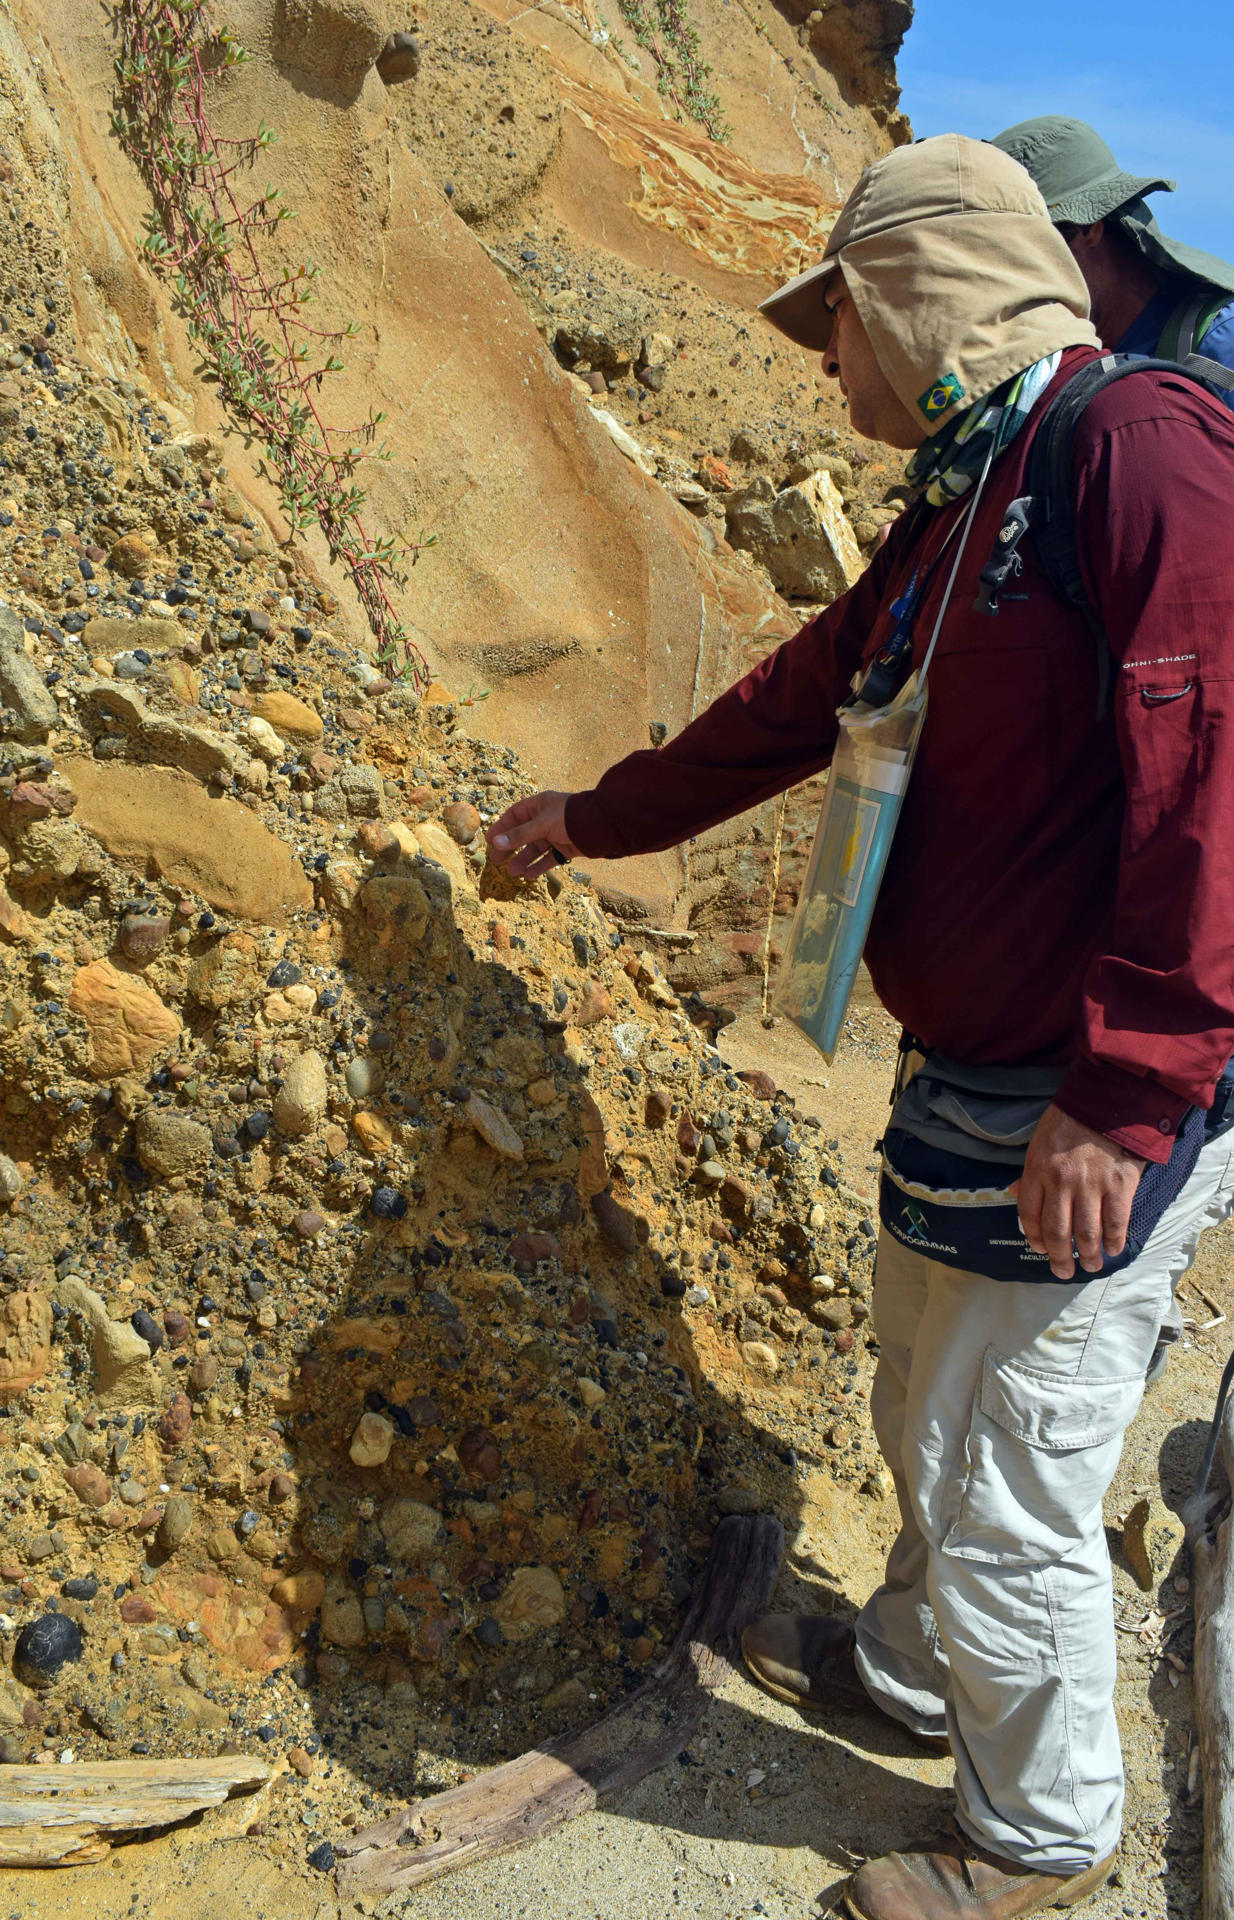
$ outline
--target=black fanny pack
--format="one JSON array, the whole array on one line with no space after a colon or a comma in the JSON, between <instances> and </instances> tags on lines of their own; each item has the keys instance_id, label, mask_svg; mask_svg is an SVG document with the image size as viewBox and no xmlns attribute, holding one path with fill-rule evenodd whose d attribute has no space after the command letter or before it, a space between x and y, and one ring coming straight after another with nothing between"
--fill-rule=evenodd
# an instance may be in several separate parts
<instances>
[{"instance_id":1,"label":"black fanny pack","mask_svg":"<svg viewBox=\"0 0 1234 1920\"><path fill-rule=\"evenodd\" d=\"M1007 1189L1020 1177L1033 1131L1064 1077L1061 1068L966 1067L935 1054L917 1055L911 1045L904 1049L903 1069L916 1057L921 1063L900 1086L882 1146L883 1168L880 1183L880 1217L884 1230L907 1247L946 1265L999 1281L1054 1281L1047 1257L1034 1251L1020 1229L1017 1204ZM1193 1107L1183 1117L1168 1161L1146 1164L1133 1201L1125 1249L1099 1269L1102 1276L1116 1273L1136 1259L1165 1211L1180 1194L1206 1141L1234 1125L1234 1062L1219 1084L1212 1112ZM1099 1276L1077 1274L1077 1285Z\"/></svg>"}]
</instances>

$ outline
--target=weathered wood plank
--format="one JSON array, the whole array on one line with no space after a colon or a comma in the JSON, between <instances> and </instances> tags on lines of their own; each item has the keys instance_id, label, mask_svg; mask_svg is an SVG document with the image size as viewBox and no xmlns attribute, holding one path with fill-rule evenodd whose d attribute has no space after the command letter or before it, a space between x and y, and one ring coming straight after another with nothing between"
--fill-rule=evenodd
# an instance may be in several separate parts
<instances>
[{"instance_id":1,"label":"weathered wood plank","mask_svg":"<svg viewBox=\"0 0 1234 1920\"><path fill-rule=\"evenodd\" d=\"M693 1736L711 1694L731 1672L729 1658L744 1629L766 1608L778 1577L784 1531L773 1517L732 1517L718 1526L692 1607L665 1661L641 1688L587 1729L552 1740L462 1786L418 1802L339 1845L338 1883L344 1895L411 1888L443 1873L521 1845L551 1831L677 1756Z\"/></svg>"},{"instance_id":2,"label":"weathered wood plank","mask_svg":"<svg viewBox=\"0 0 1234 1920\"><path fill-rule=\"evenodd\" d=\"M254 1791L272 1778L272 1767L260 1760L239 1756L229 1758L0 1767L0 1866L83 1865L103 1857L116 1835L167 1826L237 1794Z\"/></svg>"},{"instance_id":3,"label":"weathered wood plank","mask_svg":"<svg viewBox=\"0 0 1234 1920\"><path fill-rule=\"evenodd\" d=\"M1233 1354L1223 1376L1213 1430L1196 1490L1182 1510L1193 1560L1195 1632L1193 1699L1201 1757L1204 1829L1203 1920L1234 1920L1234 1524L1228 1489L1234 1486L1234 1398L1229 1393L1234 1364ZM1225 1469L1227 1488L1214 1492L1207 1486L1214 1458L1219 1457Z\"/></svg>"}]
</instances>

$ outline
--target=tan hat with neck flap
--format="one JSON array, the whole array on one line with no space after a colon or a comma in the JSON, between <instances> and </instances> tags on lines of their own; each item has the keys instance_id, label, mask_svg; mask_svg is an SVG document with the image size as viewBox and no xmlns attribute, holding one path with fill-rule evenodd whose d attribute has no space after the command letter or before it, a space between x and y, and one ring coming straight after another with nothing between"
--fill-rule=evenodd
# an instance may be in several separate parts
<instances>
[{"instance_id":1,"label":"tan hat with neck flap","mask_svg":"<svg viewBox=\"0 0 1234 1920\"><path fill-rule=\"evenodd\" d=\"M949 133L896 149L865 171L836 221L822 262L780 288L759 309L777 329L805 348L824 351L833 323L823 300L827 280L842 268L846 286L871 340L879 365L904 405L930 435L1014 374L1060 348L1101 344L1090 322L1088 289L1035 184L1019 163L988 143Z\"/></svg>"}]
</instances>

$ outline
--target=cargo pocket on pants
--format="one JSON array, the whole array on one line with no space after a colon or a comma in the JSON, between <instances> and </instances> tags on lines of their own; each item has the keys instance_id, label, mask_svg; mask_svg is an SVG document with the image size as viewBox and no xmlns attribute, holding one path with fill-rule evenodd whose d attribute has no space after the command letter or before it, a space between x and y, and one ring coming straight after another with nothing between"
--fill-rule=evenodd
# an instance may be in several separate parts
<instances>
[{"instance_id":1,"label":"cargo pocket on pants","mask_svg":"<svg viewBox=\"0 0 1234 1920\"><path fill-rule=\"evenodd\" d=\"M1144 1390L1143 1375L1098 1379L1050 1374L1023 1365L991 1349L986 1350L961 1472L963 1480L957 1515L942 1541L942 1552L953 1557L1023 1567L1045 1564L1066 1557L1088 1536L1118 1462L1123 1432L1137 1410Z\"/></svg>"}]
</instances>

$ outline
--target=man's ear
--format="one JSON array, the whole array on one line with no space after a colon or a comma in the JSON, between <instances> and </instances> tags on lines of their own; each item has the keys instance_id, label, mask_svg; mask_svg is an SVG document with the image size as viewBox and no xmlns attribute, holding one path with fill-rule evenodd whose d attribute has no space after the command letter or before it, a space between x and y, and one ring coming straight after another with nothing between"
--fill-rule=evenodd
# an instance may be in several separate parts
<instances>
[{"instance_id":1,"label":"man's ear","mask_svg":"<svg viewBox=\"0 0 1234 1920\"><path fill-rule=\"evenodd\" d=\"M1103 242L1105 235L1105 219L1073 228L1067 239L1073 251L1095 251Z\"/></svg>"}]
</instances>

